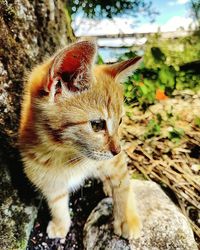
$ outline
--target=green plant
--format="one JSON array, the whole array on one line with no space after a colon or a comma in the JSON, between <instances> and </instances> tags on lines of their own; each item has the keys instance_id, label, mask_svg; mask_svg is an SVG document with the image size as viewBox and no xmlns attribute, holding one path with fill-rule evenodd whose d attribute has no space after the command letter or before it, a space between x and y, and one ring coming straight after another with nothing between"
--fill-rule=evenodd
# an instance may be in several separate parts
<instances>
[{"instance_id":1,"label":"green plant","mask_svg":"<svg viewBox=\"0 0 200 250\"><path fill-rule=\"evenodd\" d=\"M190 3L191 14L193 18L196 22L196 29L199 30L200 30L200 0L191 0Z\"/></svg>"},{"instance_id":2,"label":"green plant","mask_svg":"<svg viewBox=\"0 0 200 250\"><path fill-rule=\"evenodd\" d=\"M200 117L196 116L198 117L195 117L194 124L198 127L200 127Z\"/></svg>"},{"instance_id":3,"label":"green plant","mask_svg":"<svg viewBox=\"0 0 200 250\"><path fill-rule=\"evenodd\" d=\"M108 1L104 0L75 0L77 1L68 0L67 3L69 7L70 13L74 16L78 15L77 16L81 14L88 17L89 18L97 19L108 18L113 18L114 16L121 15L127 15L135 17L140 17L142 13L144 15L145 15L149 17L152 22L158 13L152 6L152 1L146 0L112 0Z\"/></svg>"},{"instance_id":4,"label":"green plant","mask_svg":"<svg viewBox=\"0 0 200 250\"><path fill-rule=\"evenodd\" d=\"M145 139L150 138L154 136L160 135L160 124L155 119L151 119L147 125L145 135L144 133L144 137Z\"/></svg>"},{"instance_id":5,"label":"green plant","mask_svg":"<svg viewBox=\"0 0 200 250\"><path fill-rule=\"evenodd\" d=\"M169 132L168 138L172 141L176 143L180 141L180 140L184 135L184 130L180 128L173 128L173 130Z\"/></svg>"},{"instance_id":6,"label":"green plant","mask_svg":"<svg viewBox=\"0 0 200 250\"><path fill-rule=\"evenodd\" d=\"M99 65L104 64L103 58L102 58L100 54L98 54L97 57L97 64Z\"/></svg>"},{"instance_id":7,"label":"green plant","mask_svg":"<svg viewBox=\"0 0 200 250\"><path fill-rule=\"evenodd\" d=\"M145 109L156 101L164 100L171 96L175 89L179 90L190 89L194 91L200 91L200 74L199 70L200 66L200 45L199 47L200 40L199 36L193 35L173 40L173 46L171 46L172 40L168 39L162 39L159 34L157 34L149 38L146 46L144 58L144 62L140 68L124 83L125 95L125 99L126 103L138 102L141 107ZM125 60L136 55L135 51L130 51L119 58L119 60Z\"/></svg>"}]
</instances>

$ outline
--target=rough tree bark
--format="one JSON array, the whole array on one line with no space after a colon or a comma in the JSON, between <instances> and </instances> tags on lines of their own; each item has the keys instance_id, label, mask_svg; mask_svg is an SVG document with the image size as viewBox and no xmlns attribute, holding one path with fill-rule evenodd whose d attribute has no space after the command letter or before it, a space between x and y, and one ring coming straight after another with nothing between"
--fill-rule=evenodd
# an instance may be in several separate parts
<instances>
[{"instance_id":1,"label":"rough tree bark","mask_svg":"<svg viewBox=\"0 0 200 250\"><path fill-rule=\"evenodd\" d=\"M60 0L55 1L51 0L0 0L0 191L1 189L0 198L0 229L1 233L0 240L0 249L22 249L22 243L17 243L17 239L23 238L23 230L20 225L23 227L23 221L25 216L24 211L25 205L21 202L15 189L21 181L20 174L20 163L17 148L17 132L19 123L20 103L23 90L23 84L26 72L32 68L36 63L41 62L45 57L54 53L57 48L65 45L74 39L73 33L67 19L67 12L62 1ZM17 203L19 210L14 209ZM8 183L11 175L12 183ZM7 221L9 216L12 222ZM9 228L9 222L12 225Z\"/></svg>"},{"instance_id":2,"label":"rough tree bark","mask_svg":"<svg viewBox=\"0 0 200 250\"><path fill-rule=\"evenodd\" d=\"M49 1L39 0L9 0L11 1L0 0L0 7L0 81L0 139L3 143L1 150L7 151L11 147L16 145L16 133L18 126L20 98L22 92L24 75L27 70L30 70L34 64L40 62L45 57L53 53L57 48L66 44L73 39L72 30L67 30L67 26L63 3L60 1L47 0Z\"/></svg>"}]
</instances>

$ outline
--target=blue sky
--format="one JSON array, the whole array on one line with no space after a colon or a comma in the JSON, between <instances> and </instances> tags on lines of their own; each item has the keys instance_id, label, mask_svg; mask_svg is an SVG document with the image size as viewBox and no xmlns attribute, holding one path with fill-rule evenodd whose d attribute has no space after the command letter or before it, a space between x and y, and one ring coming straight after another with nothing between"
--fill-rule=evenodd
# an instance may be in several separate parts
<instances>
[{"instance_id":1,"label":"blue sky","mask_svg":"<svg viewBox=\"0 0 200 250\"><path fill-rule=\"evenodd\" d=\"M170 19L174 16L178 16L187 17L189 16L188 9L189 1L185 0L178 0L180 1L173 0L175 1L170 0L166 1L158 0L152 0L153 4L160 13L161 14L157 16L156 21L158 23L162 25L163 24L164 24Z\"/></svg>"},{"instance_id":2,"label":"blue sky","mask_svg":"<svg viewBox=\"0 0 200 250\"><path fill-rule=\"evenodd\" d=\"M139 24L136 23L134 17L124 17L126 18L118 17L112 19L112 20L108 19L96 20L87 19L80 16L77 17L72 24L74 28L76 35L81 36L85 36L105 34L131 33L140 32L145 32L143 33L151 32L155 32L159 29L163 32L171 31L175 31L181 27L187 30L192 21L191 17L189 15L189 0L170 0L166 1L158 0L152 0L154 8L160 13L156 18L155 23L150 23L149 19L145 18L141 15Z\"/></svg>"}]
</instances>

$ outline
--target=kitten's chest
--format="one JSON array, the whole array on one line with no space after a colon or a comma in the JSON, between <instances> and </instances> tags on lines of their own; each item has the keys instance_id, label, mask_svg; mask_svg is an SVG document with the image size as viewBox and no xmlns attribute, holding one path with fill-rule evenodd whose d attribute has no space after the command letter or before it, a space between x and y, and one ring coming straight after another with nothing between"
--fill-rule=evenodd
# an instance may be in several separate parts
<instances>
[{"instance_id":1,"label":"kitten's chest","mask_svg":"<svg viewBox=\"0 0 200 250\"><path fill-rule=\"evenodd\" d=\"M24 158L25 162L28 162L27 166L31 165L31 169L30 167L25 168L25 172L32 181L35 184L48 192L52 193L56 190L66 189L70 191L70 190L74 190L80 187L83 183L85 179L94 176L97 170L95 162L91 160L86 159L79 162L72 161L75 157L69 158L67 154L62 152L57 152L52 155L53 150L51 151L43 150L43 148L39 148L34 153L34 158L31 162L29 158L27 153Z\"/></svg>"},{"instance_id":2,"label":"kitten's chest","mask_svg":"<svg viewBox=\"0 0 200 250\"><path fill-rule=\"evenodd\" d=\"M96 168L95 163L86 161L86 162L81 163L75 167L72 167L68 166L66 172L67 186L69 190L75 190L80 187L83 183L85 179L92 177L96 175Z\"/></svg>"}]
</instances>

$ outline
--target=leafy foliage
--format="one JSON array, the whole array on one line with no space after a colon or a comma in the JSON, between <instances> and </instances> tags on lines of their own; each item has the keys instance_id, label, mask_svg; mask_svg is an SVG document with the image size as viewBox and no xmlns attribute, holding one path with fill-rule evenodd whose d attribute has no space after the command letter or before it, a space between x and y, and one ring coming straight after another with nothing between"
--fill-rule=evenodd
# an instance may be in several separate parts
<instances>
[{"instance_id":1,"label":"leafy foliage","mask_svg":"<svg viewBox=\"0 0 200 250\"><path fill-rule=\"evenodd\" d=\"M124 84L126 103L139 102L142 108L146 109L148 105L152 104L157 100L164 100L171 96L173 91L176 90L191 89L195 91L200 91L200 74L199 70L200 66L200 49L199 45L200 41L199 37L195 35L173 40L173 47L171 46L172 40L168 39L163 40L156 35L150 38L145 49L144 62L141 68L136 71ZM135 52L128 52L120 58L124 60L135 56Z\"/></svg>"},{"instance_id":2,"label":"leafy foliage","mask_svg":"<svg viewBox=\"0 0 200 250\"><path fill-rule=\"evenodd\" d=\"M172 65L176 70L177 71L179 70L181 65L195 61L198 61L200 57L200 37L197 33L197 35L189 35L187 36L174 39L163 39L160 33L154 35L149 37L145 48L145 54L144 56L145 66L149 68L155 68L160 67L164 64L168 66ZM153 55L152 50L156 50L154 49L157 48L161 51L160 53L164 54L166 58L163 58L163 60L156 60L159 59L155 57L155 52Z\"/></svg>"},{"instance_id":3,"label":"leafy foliage","mask_svg":"<svg viewBox=\"0 0 200 250\"><path fill-rule=\"evenodd\" d=\"M190 1L190 5L191 13L193 18L196 22L196 27L199 31L200 29L200 0L192 0Z\"/></svg>"},{"instance_id":4,"label":"leafy foliage","mask_svg":"<svg viewBox=\"0 0 200 250\"><path fill-rule=\"evenodd\" d=\"M152 119L151 119L147 125L146 131L144 135L145 140L146 138L150 138L154 136L156 136L160 134L160 122L156 121L158 120Z\"/></svg>"},{"instance_id":5,"label":"leafy foliage","mask_svg":"<svg viewBox=\"0 0 200 250\"><path fill-rule=\"evenodd\" d=\"M152 3L151 1L141 0L112 0L108 1L104 0L82 0L84 1L79 0L75 0L75 1L70 0L66 3L68 3L69 9L71 14L74 15L79 14L77 13L83 12L87 17L92 18L100 19L103 18L111 18L118 15L130 15L134 17L138 16L140 14L145 14L150 17L153 22L155 16L157 13L152 7Z\"/></svg>"},{"instance_id":6,"label":"leafy foliage","mask_svg":"<svg viewBox=\"0 0 200 250\"><path fill-rule=\"evenodd\" d=\"M104 64L103 58L102 58L100 54L98 54L97 57L97 64L99 65Z\"/></svg>"},{"instance_id":7,"label":"leafy foliage","mask_svg":"<svg viewBox=\"0 0 200 250\"><path fill-rule=\"evenodd\" d=\"M169 139L173 141L174 142L179 142L179 141L184 134L184 133L183 129L179 128L173 128L173 130L169 132Z\"/></svg>"}]
</instances>

